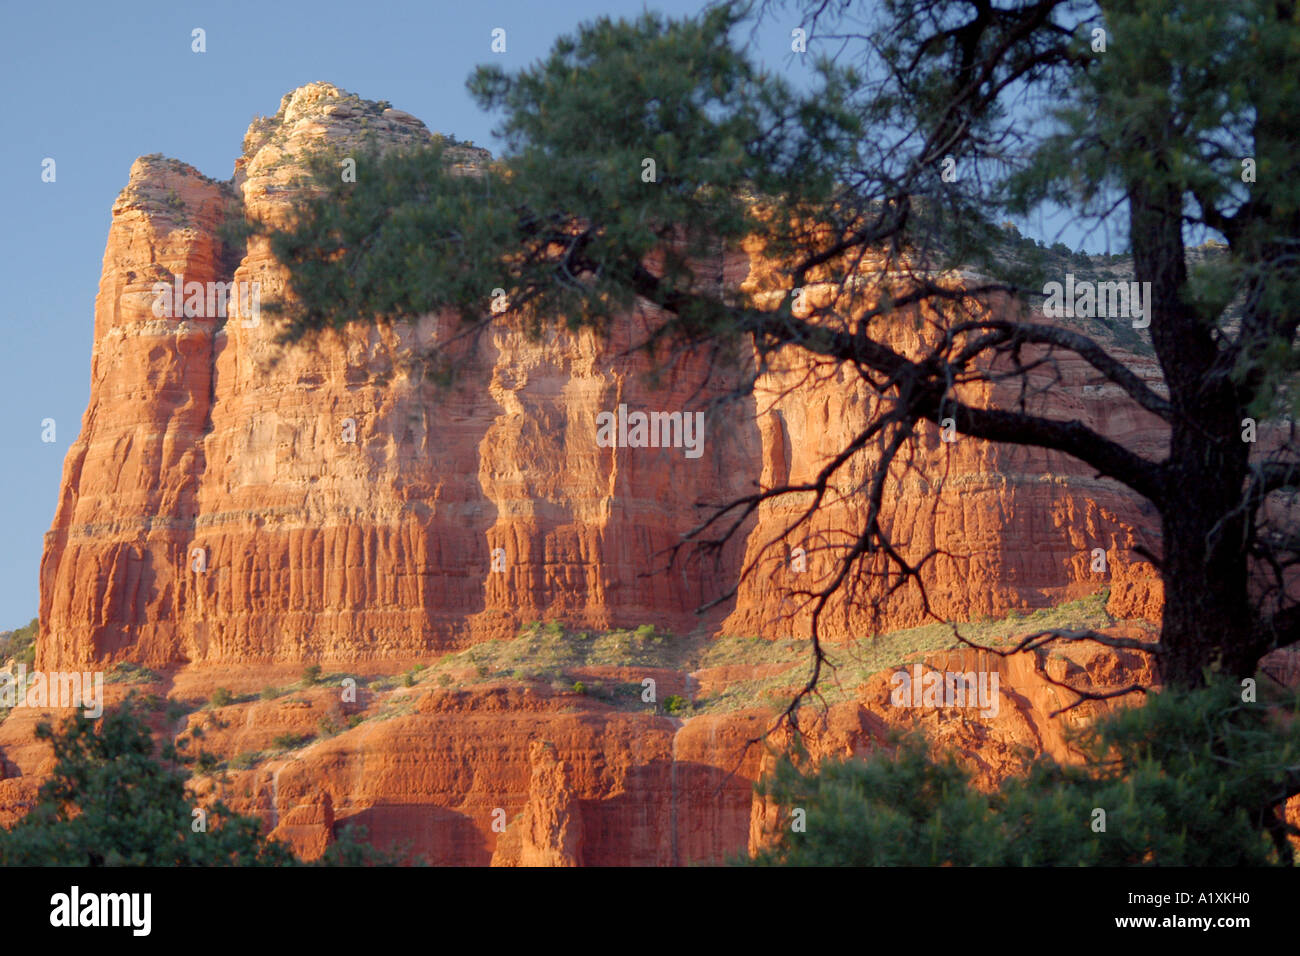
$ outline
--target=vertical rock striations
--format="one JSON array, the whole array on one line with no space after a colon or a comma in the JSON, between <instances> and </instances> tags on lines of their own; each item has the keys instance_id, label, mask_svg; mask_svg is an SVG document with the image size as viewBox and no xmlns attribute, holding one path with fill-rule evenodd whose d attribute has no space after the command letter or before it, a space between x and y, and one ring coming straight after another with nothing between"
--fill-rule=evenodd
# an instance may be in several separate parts
<instances>
[{"instance_id":1,"label":"vertical rock striations","mask_svg":"<svg viewBox=\"0 0 1300 956\"><path fill-rule=\"evenodd\" d=\"M287 94L276 116L253 123L231 184L216 183L174 160L142 158L115 205L96 310L92 390L81 434L68 454L60 500L41 566L42 667L129 658L142 663L404 659L510 632L528 620L555 617L589 628L650 622L681 631L700 626L759 634L806 633L809 620L784 593L819 579L865 510L859 483L873 460L869 449L802 535L760 552L802 505L792 500L766 505L716 561L667 563L667 552L713 503L778 481L807 479L866 422L873 398L844 371L811 379L795 367L772 370L749 402L713 405L739 375L689 355L652 384L643 359L625 351L646 328L647 316L631 314L608 341L556 331L537 341L503 326L460 350L458 384L447 389L422 380L411 357L454 331L438 316L397 327L352 326L291 348L276 343L277 322L266 314L158 318L154 282L256 284L265 301L283 295L286 275L260 238L227 253L219 237L223 214L279 224L291 213L308 153L326 144L345 150L368 135L385 147L428 141L432 135L415 119L320 83ZM930 429L911 468L898 467L887 488L888 521L910 556L938 548L929 598L940 615L965 618L1077 597L1109 584L1119 616L1152 614L1160 600L1153 573L1131 553L1139 542L1158 552L1138 499L1060 454L991 446L970 438L946 444ZM596 417L622 405L633 411L708 412L700 458L677 448L609 448L597 443ZM1152 425L1139 419L1107 420L1084 367L1067 365L1041 401L1127 439ZM922 622L919 592L895 600L875 619L866 607L834 604L822 624L830 637ZM693 609L735 585L748 561L756 564L733 601L701 623ZM740 255L725 263L728 281L754 281L772 266ZM453 144L451 158L469 174L488 160L484 151ZM795 573L789 555L803 546L808 570ZM1107 551L1107 572L1092 569L1094 548Z\"/></svg>"}]
</instances>

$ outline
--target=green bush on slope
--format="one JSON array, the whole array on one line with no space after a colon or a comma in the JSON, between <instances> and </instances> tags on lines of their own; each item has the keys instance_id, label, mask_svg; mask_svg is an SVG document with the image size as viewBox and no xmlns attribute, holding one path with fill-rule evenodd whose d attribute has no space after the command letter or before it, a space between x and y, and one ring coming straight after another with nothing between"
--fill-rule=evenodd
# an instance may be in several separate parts
<instances>
[{"instance_id":1,"label":"green bush on slope","mask_svg":"<svg viewBox=\"0 0 1300 956\"><path fill-rule=\"evenodd\" d=\"M1280 815L1286 794L1296 789L1300 733L1295 699L1283 707L1243 702L1242 686L1220 681L1203 690L1151 693L1146 703L1108 715L1075 736L1087 759L1083 766L1062 767L1046 757L1037 759L1026 776L1009 778L993 793L980 793L950 755L934 760L920 736L898 737L895 750L863 760L829 760L810 770L800 770L797 760L785 759L757 789L782 808L783 827L775 845L759 854L754 863L798 865L1118 865L1213 866L1290 864L1293 856Z\"/></svg>"}]
</instances>

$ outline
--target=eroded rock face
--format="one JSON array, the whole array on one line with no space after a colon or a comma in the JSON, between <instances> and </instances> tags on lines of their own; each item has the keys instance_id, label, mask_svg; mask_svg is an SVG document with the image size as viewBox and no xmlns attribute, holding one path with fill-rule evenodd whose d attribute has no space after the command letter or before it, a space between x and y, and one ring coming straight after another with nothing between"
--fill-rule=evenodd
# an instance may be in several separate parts
<instances>
[{"instance_id":1,"label":"eroded rock face","mask_svg":"<svg viewBox=\"0 0 1300 956\"><path fill-rule=\"evenodd\" d=\"M883 559L863 566L854 601L833 600L822 615L819 632L832 640L850 634L867 634L942 620L1002 617L1012 608L1049 606L1110 587L1109 612L1117 618L1158 618L1163 597L1159 577L1135 548L1160 553L1158 516L1148 504L1069 456L1043 449L987 443L922 423L918 439L894 460L883 488L881 523L896 548L912 567L923 567L931 617L918 587L903 588L876 612L872 602L897 581L897 570ZM744 559L758 568L741 583L735 610L723 627L729 633L811 633L811 608L793 595L825 586L868 519L868 486L889 436L886 432L868 442L827 487L824 503L796 533L763 551L785 529L794 526L812 499L811 494L775 499L763 504ZM760 379L756 400L763 451L761 485L813 485L828 462L855 442L886 408L850 369L821 370L797 358ZM1047 371L1029 377L1027 412L1076 421L1148 454L1159 455L1159 421L1113 394L1097 401L1096 374L1081 360L1058 354ZM926 344L904 314L892 322L890 346L904 355L920 356ZM993 400L1001 407L1015 407L1017 396L1008 388L968 386L958 391L961 399L977 408ZM758 285L769 266L755 259L749 281ZM1132 364L1154 381L1158 374L1153 364L1136 358Z\"/></svg>"},{"instance_id":2,"label":"eroded rock face","mask_svg":"<svg viewBox=\"0 0 1300 956\"><path fill-rule=\"evenodd\" d=\"M1002 656L968 648L935 655L882 672L858 688L857 699L834 705L804 724L804 746L812 762L868 756L874 749L891 746L891 732L920 730L936 755L953 755L970 773L974 787L993 791L1005 778L1024 773L1032 760L1044 755L1063 765L1081 763L1082 753L1070 746L1069 733L1116 708L1141 702L1134 694L1108 701L1082 700L1067 688L1102 693L1133 685L1157 686L1151 656L1137 651L1119 651L1092 645L1073 649L1070 656L1023 652ZM751 854L771 844L779 829L790 824L789 810L756 793L753 803L748 845ZM930 674L943 679L944 694L953 693L941 706L932 706L921 688ZM950 679L963 674L975 693L965 698L965 688ZM1119 629L1124 637L1143 639L1142 629ZM766 755L758 777L773 767L776 756ZM923 677L914 692L901 675Z\"/></svg>"},{"instance_id":3,"label":"eroded rock face","mask_svg":"<svg viewBox=\"0 0 1300 956\"><path fill-rule=\"evenodd\" d=\"M317 661L386 672L553 617L583 629L653 624L679 632L804 635L810 619L787 595L826 574L828 553L866 512L858 484L878 457L869 446L801 536L763 553L802 502L766 504L717 558L668 566L666 553L712 504L779 482L808 480L870 420L871 395L844 371L811 380L797 364L773 367L746 402L716 403L745 373L687 354L652 381L646 361L628 350L651 328L652 314L629 314L607 340L556 331L536 341L504 325L454 350L459 375L451 388L422 381L412 355L456 333L443 316L400 327L355 326L294 347L279 346L269 313L157 317L154 281L257 283L264 301L283 295L286 275L261 239L231 250L219 239L224 216L282 223L299 195L293 182L310 150L372 134L385 146L429 139L420 121L320 83L287 94L276 116L252 124L231 184L215 183L176 161L142 158L114 207L98 299L90 404L66 462L61 496L41 567L41 669L131 660L165 672L158 694L201 701L220 685L250 696ZM468 689L402 688L344 703L334 687L196 712L158 731L171 737L201 728L204 749L237 765L228 783L202 785L313 859L342 824L366 825L371 840L436 864L583 865L717 863L760 843L779 814L751 797L773 714L757 709L678 720L655 708L621 709L572 693L508 682ZM887 522L907 556L945 550L931 566L930 606L940 615L962 620L1053 604L1108 588L1114 617L1155 619L1160 603L1159 580L1133 549L1160 550L1153 518L1135 497L1060 454L942 438L932 429L886 485ZM984 785L1018 768L1019 746L1063 756L1055 692L1029 656L991 663L1015 702L990 723L890 710L883 676L830 710L815 740L819 754L866 752L900 721L919 719L934 739L965 755ZM1058 380L1037 394L1042 411L1078 420L1131 445L1158 444L1154 424L1088 392L1095 380L1081 364L1061 363ZM700 457L682 448L610 448L597 441L597 415L619 409L706 414ZM31 714L0 725L0 814L20 812L48 767L48 750L30 746ZM829 606L821 633L831 640L922 623L920 594L903 592L874 617L867 601ZM724 282L760 284L774 280L773 266L742 250L718 263ZM1084 665L1087 680L1112 687L1149 673L1139 660ZM689 694L701 676L655 671L661 694ZM454 144L448 155L469 176L487 160L484 151ZM706 679L722 683L765 672L759 663L712 670ZM702 618L694 609L737 585L737 596ZM900 322L896 348L919 348L917 335ZM313 739L298 749L281 746L286 736ZM860 599L882 587L864 578Z\"/></svg>"},{"instance_id":4,"label":"eroded rock face","mask_svg":"<svg viewBox=\"0 0 1300 956\"><path fill-rule=\"evenodd\" d=\"M242 210L255 221L282 223L300 194L293 181L319 146L346 147L368 133L385 147L429 140L423 124L322 83L286 95L276 116L253 123L231 184L214 183L174 160L141 159L114 209L96 315L91 397L80 436L69 452L59 504L42 564L42 667L123 660L152 664L420 659L441 649L508 634L530 620L556 617L587 628L655 623L682 632L699 627L768 635L807 632L808 615L790 612L787 590L819 578L866 506L852 489L875 460L867 449L801 537L759 554L802 504L791 499L764 506L717 559L668 562L667 551L714 504L774 482L808 479L869 420L871 398L846 372L805 382L800 367L774 367L747 401L713 405L743 372L688 354L652 382L644 358L623 353L648 330L651 316L629 315L608 340L556 331L536 341L504 325L454 353L461 373L450 389L422 381L411 355L454 334L449 321L436 316L399 328L356 326L293 347L280 346L269 314L156 318L154 281L232 282L270 301L284 294L285 273L259 237L241 251L222 248L218 223ZM1137 499L1060 454L990 446L970 438L948 444L929 431L910 470L899 467L885 490L893 533L912 557L938 546L949 553L932 564L931 604L942 616L968 618L1077 597L1109 584L1117 617L1150 615L1160 603L1155 576L1131 551L1136 542L1159 551ZM597 416L622 405L632 411L707 412L699 458L682 448L610 448L598 443ZM1083 367L1069 365L1042 400L1107 433L1130 439L1150 422L1105 418L1110 403L1089 400ZM822 623L829 638L921 622L920 592L899 596L875 619L858 606L832 605ZM762 284L773 267L739 251L718 265L726 282ZM734 587L750 560L758 569L712 617L697 618L694 608ZM470 175L488 159L483 151L456 144L450 159ZM794 572L788 553L803 546L808 571ZM1095 548L1107 553L1107 571L1092 568ZM898 348L915 337L900 320Z\"/></svg>"},{"instance_id":5,"label":"eroded rock face","mask_svg":"<svg viewBox=\"0 0 1300 956\"><path fill-rule=\"evenodd\" d=\"M222 247L216 233L233 192L177 162L145 156L132 166L129 182L115 204L95 313L95 338L91 372L91 398L80 435L66 457L59 502L41 566L42 619L50 636L37 651L48 666L74 659L95 660L134 655L146 660L170 657L184 575L184 555L192 537L202 476L207 472L203 441L212 409L217 321L212 318L159 318L153 309L153 284L180 275L204 284L223 278Z\"/></svg>"},{"instance_id":6,"label":"eroded rock face","mask_svg":"<svg viewBox=\"0 0 1300 956\"><path fill-rule=\"evenodd\" d=\"M492 863L497 866L544 866L567 867L582 865L582 842L581 821L575 810L572 794L572 768L557 756L555 745L549 741L533 740L529 748L532 771L527 802L523 812L498 842L493 854Z\"/></svg>"},{"instance_id":7,"label":"eroded rock face","mask_svg":"<svg viewBox=\"0 0 1300 956\"><path fill-rule=\"evenodd\" d=\"M287 672L274 665L189 667L137 690L188 702L189 714L148 713L160 736L184 740L226 765L223 772L197 776L193 783L196 806L217 800L262 820L265 830L309 860L322 855L341 827L362 826L370 842L413 861L442 865L532 866L720 864L762 846L784 822L781 809L754 795L753 785L785 742L783 733L761 740L774 724L774 711L754 707L675 720L653 704L613 705L543 684L488 680L463 689L417 685L362 689L353 702L341 703L337 684L284 688ZM1067 727L1123 703L1089 701L1061 716L1050 715L1074 699L1053 681L1100 692L1154 679L1144 654L1081 647L1069 658L1022 652L1007 658L968 650L932 655L877 675L825 710L810 706L799 717L812 758L862 756L887 745L892 730L917 727L943 752L953 754L971 770L977 786L992 787L1039 753L1074 762L1065 737ZM0 748L5 754L0 790L0 820L12 820L29 806L36 787L53 770L48 745L32 743L32 726L59 713L24 708L0 725ZM912 707L895 704L896 672L912 669L997 675L996 706L983 716L969 706ZM194 709L215 686L229 687L240 700L222 707ZM106 705L118 706L131 688L110 683ZM260 700L250 689L279 685L280 697ZM783 693L792 694L800 676L792 671ZM680 685L698 684L699 675L678 674Z\"/></svg>"}]
</instances>

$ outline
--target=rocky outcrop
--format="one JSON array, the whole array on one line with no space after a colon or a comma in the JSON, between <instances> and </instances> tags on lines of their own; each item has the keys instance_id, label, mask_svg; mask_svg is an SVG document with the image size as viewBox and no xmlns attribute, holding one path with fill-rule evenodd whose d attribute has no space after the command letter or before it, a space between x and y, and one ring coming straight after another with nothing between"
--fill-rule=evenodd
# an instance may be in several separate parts
<instances>
[{"instance_id":1,"label":"rocky outcrop","mask_svg":"<svg viewBox=\"0 0 1300 956\"><path fill-rule=\"evenodd\" d=\"M548 741L535 740L530 744L529 753L532 770L527 802L523 812L504 833L492 855L493 866L545 866L566 867L582 865L581 846L581 822L576 813L572 793L571 768L558 758L554 744Z\"/></svg>"},{"instance_id":2,"label":"rocky outcrop","mask_svg":"<svg viewBox=\"0 0 1300 956\"><path fill-rule=\"evenodd\" d=\"M287 673L270 665L225 666L191 667L135 691L168 696L190 714L173 719L161 702L151 715L160 735L184 742L183 752L208 754L223 769L193 778L196 804L220 800L238 812L258 816L266 830L308 860L319 857L342 828L364 827L367 840L408 860L441 865L553 866L719 864L762 845L782 821L780 809L753 794L753 785L787 741L784 735L763 736L773 727L774 711L758 706L676 719L637 699L615 706L570 690L489 679L461 689L372 681L353 696L337 679L313 686L283 685ZM1039 753L1072 762L1067 729L1116 704L1092 701L1053 717L1074 698L1054 681L1089 690L1109 690L1153 679L1145 654L1080 648L1069 657L1024 653L1005 658L968 650L926 656L876 675L831 707L808 706L799 717L811 757L866 755L889 743L890 731L915 727L970 768L978 787L991 787ZM6 755L0 787L0 819L11 819L27 807L38 783L53 769L48 745L32 743L32 726L52 713L22 708L0 725L0 747ZM909 707L895 704L896 672L913 668L998 676L992 714L961 706ZM220 707L194 709L218 685L230 688L235 702ZM118 705L132 687L110 683L107 706ZM273 700L248 692L256 686L276 688ZM699 685L694 675L679 674L678 685ZM792 694L799 675L792 673L782 695ZM741 665L732 665L730 680L742 679Z\"/></svg>"},{"instance_id":3,"label":"rocky outcrop","mask_svg":"<svg viewBox=\"0 0 1300 956\"><path fill-rule=\"evenodd\" d=\"M807 632L808 616L790 605L789 590L820 578L865 507L853 488L875 460L868 447L801 535L763 552L801 505L792 499L766 505L718 556L668 565L668 551L712 504L777 481L806 479L867 422L872 398L845 371L806 380L797 366L773 368L747 402L717 403L743 372L688 354L653 380L641 354L627 351L649 328L647 315L628 315L607 340L557 331L535 340L505 324L470 344L454 344L451 320L433 315L410 326L354 326L293 347L278 344L276 319L252 309L159 318L154 282L233 283L270 301L285 294L285 274L261 237L228 249L220 240L223 215L281 224L291 213L308 155L326 145L345 153L367 135L386 148L432 138L420 122L322 83L286 95L276 116L253 123L231 184L215 183L174 160L142 159L114 208L96 314L91 396L80 435L68 454L60 500L42 563L40 666L128 660L159 666L206 662L417 660L444 649L512 633L526 621L556 617L586 628L651 623L685 633L696 628L771 635ZM1077 597L1110 584L1118 617L1152 614L1160 602L1153 573L1132 552L1137 542L1159 550L1137 499L1060 454L999 448L968 438L950 445L927 431L910 468L898 467L886 491L893 534L913 558L934 547L946 552L929 565L931 606L943 616L970 618ZM596 415L623 405L632 411L707 412L699 458L680 448L609 448L597 443ZM1082 366L1067 366L1041 401L1128 441L1151 425L1136 416L1117 418ZM822 623L831 638L921 622L920 594L900 594L875 618L858 603L833 605ZM413 357L436 343L452 350L460 374L451 388L424 381ZM770 264L739 251L719 265L725 281L758 286L774 281ZM484 151L453 143L449 158L470 176L488 160ZM694 609L740 583L737 597L702 620ZM807 551L807 571L793 571L789 553ZM1092 567L1096 547L1107 552L1106 571Z\"/></svg>"},{"instance_id":4,"label":"rocky outcrop","mask_svg":"<svg viewBox=\"0 0 1300 956\"><path fill-rule=\"evenodd\" d=\"M1115 618L1159 618L1162 592L1158 576L1136 548L1159 554L1159 527L1154 508L1068 456L1043 449L991 444L921 423L919 437L891 466L883 488L881 524L900 554L912 567L923 567L926 592L911 586L882 599L898 574L881 553L859 565L855 601L831 601L821 618L821 633L831 639L945 620L1003 617L1009 609L1048 606L1110 588L1110 611ZM755 570L740 583L736 607L723 629L729 633L811 633L811 607L796 595L826 586L868 519L867 488L890 435L883 433L867 442L828 485L822 505L800 525L812 495L789 496L763 503L744 558ZM763 452L761 486L813 485L828 462L855 442L886 407L852 370L842 367L828 372L797 358L761 379L756 393ZM1159 420L1095 384L1097 375L1081 360L1058 354L1028 381L1026 411L1054 418L1073 419L1149 454L1159 454ZM996 401L1000 407L1015 407L1018 398L1008 387L970 386L955 391L962 400L977 407ZM903 354L919 354L925 343L905 314L895 320L889 345ZM756 259L748 282L762 287L767 264ZM1155 366L1134 356L1133 365L1155 379ZM1043 356L1024 354L1026 366Z\"/></svg>"},{"instance_id":5,"label":"rocky outcrop","mask_svg":"<svg viewBox=\"0 0 1300 956\"><path fill-rule=\"evenodd\" d=\"M602 702L567 687L492 678L453 687L390 679L410 665L556 617L579 629L651 624L679 633L805 636L811 621L791 591L816 585L865 513L861 482L881 457L869 442L797 536L780 537L807 500L766 502L718 555L669 563L668 552L713 504L780 483L807 481L869 422L875 398L844 368L825 374L788 359L767 369L745 401L722 400L751 368L745 355L732 368L688 352L655 375L635 346L655 321L639 311L617 322L608 338L553 330L536 339L505 323L467 342L444 315L401 326L355 325L291 347L278 343L279 320L249 299L223 310L186 294L160 311L158 282L255 288L264 303L285 295L285 273L261 237L243 241L222 222L283 223L293 210L308 155L327 145L344 155L368 136L383 148L431 140L419 120L319 83L288 93L275 116L253 123L229 184L157 156L138 160L113 213L97 302L90 403L69 457L41 568L41 669L135 661L163 672L148 692L186 704L188 716L154 713L160 736L187 738L228 765L226 778L203 778L195 792L255 815L306 859L320 856L341 826L364 825L371 841L436 865L678 865L721 862L765 840L780 814L752 796L773 714L764 706L678 719L662 701L757 676L781 682L782 668L742 661L696 673L610 663L570 672L565 680L657 681L660 703ZM1107 588L1113 617L1154 619L1160 608L1159 580L1137 550L1160 551L1152 515L1129 493L1059 453L999 447L926 429L908 461L894 464L885 488L887 529L910 561L926 555L929 608L960 621L1060 603ZM1055 661L1030 655L976 660L960 655L929 665L998 672L1006 705L994 718L893 709L882 674L810 722L816 754L868 753L891 728L913 721L969 762L982 786L1017 770L1026 751L1069 758L1062 733L1069 718L1048 716L1062 702L1045 672L1104 687L1151 675L1140 655ZM1030 398L1037 410L1077 420L1149 452L1160 442L1153 422L1115 402L1083 364L1061 360ZM921 593L905 589L876 609L886 584L864 572L854 602L828 605L821 634L832 641L925 622ZM598 414L627 410L703 414L699 457L682 447L614 448L596 440ZM30 743L36 714L19 710L0 726L0 822L23 810L49 766L48 749ZM753 250L736 250L717 265L723 282L757 290L781 283L777 269ZM339 684L295 684L305 661L368 677L350 697ZM449 350L459 373L450 387L426 380L417 357L435 345ZM489 160L484 151L448 140L447 159L469 176ZM918 349L921 335L900 315L894 347ZM694 609L735 588L736 596L702 617ZM199 710L220 686L239 699ZM1135 356L1132 364L1154 381L1157 369Z\"/></svg>"},{"instance_id":6,"label":"rocky outcrop","mask_svg":"<svg viewBox=\"0 0 1300 956\"><path fill-rule=\"evenodd\" d=\"M993 791L1005 778L1023 773L1033 759L1045 755L1064 765L1080 763L1083 755L1072 745L1070 734L1113 708L1138 702L1134 694L1110 701L1082 700L1067 688L1098 692L1115 691L1135 683L1154 688L1158 683L1150 655L1092 645L1073 649L1070 655L1022 652L1004 657L969 648L933 656L877 674L860 688L855 701L833 705L804 727L803 746L811 762L866 756L879 747L892 747L891 734L900 731L920 731L936 755L953 755L970 773L975 787ZM947 694L951 675L969 675L988 692L973 704L962 697L963 687L941 706L930 706L919 686L913 699L905 692L899 674L938 676ZM770 844L777 830L788 822L788 814L771 800L755 794L747 847L752 854ZM771 770L789 735L773 741L773 751L766 755L758 776ZM1142 630L1120 631L1123 637L1143 639Z\"/></svg>"},{"instance_id":7,"label":"rocky outcrop","mask_svg":"<svg viewBox=\"0 0 1300 956\"><path fill-rule=\"evenodd\" d=\"M41 567L43 640L37 658L47 661L107 659L129 653L148 660L169 656L186 550L192 538L200 484L206 469L203 444L213 399L216 319L204 317L165 319L154 315L152 285L180 274L205 286L223 277L223 249L216 233L232 195L228 186L207 180L190 167L158 157L144 157L133 164L128 184L115 204L95 313L95 336L91 370L91 397L79 437L68 452L53 529L49 532Z\"/></svg>"}]
</instances>

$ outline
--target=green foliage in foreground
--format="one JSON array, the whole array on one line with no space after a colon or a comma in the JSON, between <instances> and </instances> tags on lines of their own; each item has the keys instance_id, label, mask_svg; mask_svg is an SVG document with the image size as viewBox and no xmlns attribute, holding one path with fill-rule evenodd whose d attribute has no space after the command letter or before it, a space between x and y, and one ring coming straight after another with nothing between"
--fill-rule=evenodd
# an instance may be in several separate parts
<instances>
[{"instance_id":1,"label":"green foliage in foreground","mask_svg":"<svg viewBox=\"0 0 1300 956\"><path fill-rule=\"evenodd\" d=\"M36 736L52 743L57 763L54 774L39 790L37 806L9 830L0 829L0 866L217 866L230 865L255 866L293 865L299 862L285 844L263 837L257 818L237 815L220 802L208 807L203 832L194 832L195 809L185 793L186 773L174 766L175 748L165 748L162 762L154 757L154 742L148 727L130 702L97 722L78 714L66 720L58 732L41 723ZM324 857L324 864L390 863L345 831Z\"/></svg>"},{"instance_id":2,"label":"green foliage in foreground","mask_svg":"<svg viewBox=\"0 0 1300 956\"><path fill-rule=\"evenodd\" d=\"M57 764L54 774L40 789L37 806L11 829L0 832L0 863L7 865L284 865L296 861L286 845L261 838L257 819L235 815L220 803L208 810L205 832L193 832L194 809L185 793L186 774L154 758L154 742L147 726L128 705L107 714L99 724L79 714L66 720L57 734L47 723L39 725L36 736L52 743Z\"/></svg>"},{"instance_id":3,"label":"green foliage in foreground","mask_svg":"<svg viewBox=\"0 0 1300 956\"><path fill-rule=\"evenodd\" d=\"M1081 732L1076 743L1088 757L1082 767L1063 767L1046 758L1037 759L1026 776L1010 778L994 793L980 793L950 756L933 761L919 736L900 737L893 752L862 760L831 760L806 773L787 759L757 789L782 807L783 830L777 845L754 860L756 864L876 866L1121 865L1213 866L1293 864L1292 850L1284 843L1286 828L1274 814L1300 783L1300 731L1295 700L1284 708L1242 701L1241 686L1222 682L1205 689L1150 694L1147 703L1105 717ZM796 807L804 811L803 833L797 829Z\"/></svg>"},{"instance_id":4,"label":"green foliage in foreground","mask_svg":"<svg viewBox=\"0 0 1300 956\"><path fill-rule=\"evenodd\" d=\"M0 663L11 658L24 665L30 670L34 667L35 644L39 631L39 621L34 617L28 624L15 630L0 632Z\"/></svg>"},{"instance_id":5,"label":"green foliage in foreground","mask_svg":"<svg viewBox=\"0 0 1300 956\"><path fill-rule=\"evenodd\" d=\"M825 208L834 194L835 173L864 132L844 106L854 75L826 68L817 96L801 94L733 46L728 35L741 29L741 12L717 6L690 20L670 20L648 12L632 21L601 18L556 41L547 57L516 76L492 65L477 69L468 88L482 108L504 114L500 134L512 159L464 177L445 159L445 144L362 156L357 183L342 183L335 156L323 155L313 165L320 200L300 206L291 229L269 235L275 255L291 269L292 300L263 303L268 312L289 306L288 338L366 318L396 319L453 309L470 322L481 318L499 286L508 298L510 311L538 331L559 315L572 327L603 328L635 305L646 277L642 263L653 251L658 257L657 287L667 294L697 290L696 265L730 243L773 231L747 197L760 194L791 216ZM676 303L674 325L691 334L737 335L739 326L720 298L691 295ZM571 253L560 263L555 252L567 246Z\"/></svg>"},{"instance_id":6,"label":"green foliage in foreground","mask_svg":"<svg viewBox=\"0 0 1300 956\"><path fill-rule=\"evenodd\" d=\"M162 680L161 674L151 669L131 662L124 661L116 663L105 679L110 683L156 683Z\"/></svg>"}]
</instances>

